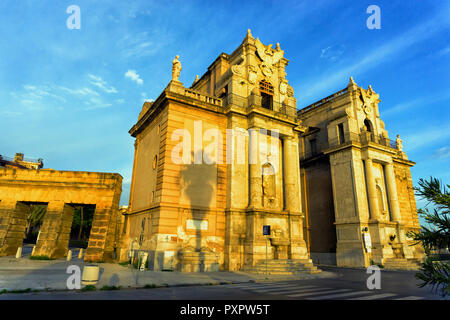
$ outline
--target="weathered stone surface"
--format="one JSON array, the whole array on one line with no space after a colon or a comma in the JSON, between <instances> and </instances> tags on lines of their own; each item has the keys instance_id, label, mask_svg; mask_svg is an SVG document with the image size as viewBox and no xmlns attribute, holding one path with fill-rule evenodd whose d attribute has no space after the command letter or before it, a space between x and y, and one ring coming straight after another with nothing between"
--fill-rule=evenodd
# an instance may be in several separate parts
<instances>
[{"instance_id":1,"label":"weathered stone surface","mask_svg":"<svg viewBox=\"0 0 450 320\"><path fill-rule=\"evenodd\" d=\"M98 232L93 231L93 236L103 241L95 243L101 251L87 248L85 258L87 260L99 261L104 259L103 255L106 247L106 239L111 242L116 236L116 227L109 222L117 220L118 208L121 190L122 177L118 174L87 172L44 170L36 170L0 168L0 207L1 229L5 231L0 232L0 255L12 255L22 244L28 216L30 203L47 203L47 209L36 246L33 255L43 255L53 258L58 258L66 255L73 216L73 205L96 205L96 211L93 224L98 226Z\"/></svg>"}]
</instances>

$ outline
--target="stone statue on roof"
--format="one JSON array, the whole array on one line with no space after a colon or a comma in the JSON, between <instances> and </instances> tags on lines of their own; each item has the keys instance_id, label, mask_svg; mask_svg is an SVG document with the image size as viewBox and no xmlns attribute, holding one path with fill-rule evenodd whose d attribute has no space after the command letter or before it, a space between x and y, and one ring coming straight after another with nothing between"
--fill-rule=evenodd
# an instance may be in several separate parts
<instances>
[{"instance_id":1,"label":"stone statue on roof","mask_svg":"<svg viewBox=\"0 0 450 320\"><path fill-rule=\"evenodd\" d=\"M181 63L178 59L179 57L177 54L176 56L172 63L173 63L172 72L172 81L178 81L180 74L182 68Z\"/></svg>"}]
</instances>

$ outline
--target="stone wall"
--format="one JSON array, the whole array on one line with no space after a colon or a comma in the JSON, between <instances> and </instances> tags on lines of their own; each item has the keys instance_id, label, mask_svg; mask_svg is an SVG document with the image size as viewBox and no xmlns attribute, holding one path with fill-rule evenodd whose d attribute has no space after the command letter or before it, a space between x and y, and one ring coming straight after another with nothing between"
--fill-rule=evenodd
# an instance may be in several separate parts
<instances>
[{"instance_id":1,"label":"stone wall","mask_svg":"<svg viewBox=\"0 0 450 320\"><path fill-rule=\"evenodd\" d=\"M86 261L107 261L113 259L117 245L118 209L121 191L122 178L119 174L109 173L45 170L35 170L0 168L0 256L15 254L18 247L22 245L30 204L35 203L47 204L47 209L33 255L38 256L47 256L51 258L59 258L65 256L67 252L70 233L75 205L92 205L96 207L87 250L85 256Z\"/></svg>"}]
</instances>

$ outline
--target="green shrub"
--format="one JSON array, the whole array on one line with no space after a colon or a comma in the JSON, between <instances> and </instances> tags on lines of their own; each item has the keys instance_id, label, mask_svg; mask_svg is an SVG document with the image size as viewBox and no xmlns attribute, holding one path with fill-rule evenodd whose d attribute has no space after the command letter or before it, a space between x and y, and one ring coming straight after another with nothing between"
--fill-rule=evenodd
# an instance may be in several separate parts
<instances>
[{"instance_id":1,"label":"green shrub","mask_svg":"<svg viewBox=\"0 0 450 320\"><path fill-rule=\"evenodd\" d=\"M56 260L53 258L51 258L46 255L40 255L36 256L30 256L29 259L34 260Z\"/></svg>"},{"instance_id":2,"label":"green shrub","mask_svg":"<svg viewBox=\"0 0 450 320\"><path fill-rule=\"evenodd\" d=\"M84 286L82 289L81 287L81 291L85 292L86 291L95 291L97 289L95 285L86 285L88 286Z\"/></svg>"}]
</instances>

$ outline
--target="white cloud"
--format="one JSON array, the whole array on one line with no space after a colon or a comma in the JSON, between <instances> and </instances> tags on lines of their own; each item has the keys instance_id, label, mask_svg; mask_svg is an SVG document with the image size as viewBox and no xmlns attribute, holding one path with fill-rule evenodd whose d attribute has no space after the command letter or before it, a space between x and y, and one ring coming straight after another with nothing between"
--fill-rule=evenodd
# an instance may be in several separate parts
<instances>
[{"instance_id":1,"label":"white cloud","mask_svg":"<svg viewBox=\"0 0 450 320\"><path fill-rule=\"evenodd\" d=\"M403 137L401 138L405 141L403 143L406 154L407 153L411 152L427 145L430 145L438 141L447 140L450 138L450 126L437 128L436 125L432 127L428 127L421 128L420 132L416 131L412 134L406 134L404 139Z\"/></svg>"},{"instance_id":2,"label":"white cloud","mask_svg":"<svg viewBox=\"0 0 450 320\"><path fill-rule=\"evenodd\" d=\"M90 82L91 84L98 87L104 91L108 93L117 93L118 91L112 86L108 86L107 82L102 79L101 77L90 74L87 76L91 79Z\"/></svg>"},{"instance_id":3,"label":"white cloud","mask_svg":"<svg viewBox=\"0 0 450 320\"><path fill-rule=\"evenodd\" d=\"M159 29L153 29L150 34L147 32L142 32L135 34L126 34L122 39L117 42L117 45L121 51L122 54L127 58L133 57L138 58L152 55L158 52L165 46L172 41L173 36L166 30L157 28Z\"/></svg>"},{"instance_id":4,"label":"white cloud","mask_svg":"<svg viewBox=\"0 0 450 320\"><path fill-rule=\"evenodd\" d=\"M140 78L139 74L134 70L128 70L125 74L125 78L128 78L140 85L144 84L143 83L143 79Z\"/></svg>"},{"instance_id":5,"label":"white cloud","mask_svg":"<svg viewBox=\"0 0 450 320\"><path fill-rule=\"evenodd\" d=\"M107 108L111 107L113 105L110 103L105 103L103 100L96 97L92 97L87 101L85 101L85 105L86 104L89 106L84 110L91 110Z\"/></svg>"},{"instance_id":6,"label":"white cloud","mask_svg":"<svg viewBox=\"0 0 450 320\"><path fill-rule=\"evenodd\" d=\"M321 94L326 94L325 91L342 83L342 87L347 84L349 77L356 74L360 74L369 69L374 67L383 62L414 44L429 38L435 33L444 29L450 25L450 21L447 16L449 12L447 7L429 20L412 28L406 32L388 41L383 45L375 44L373 50L370 50L368 54L358 59L353 59L359 61L339 70L327 70L326 74L320 79L314 79L312 87L309 83L305 88L298 88L296 92L304 92L304 98L312 97Z\"/></svg>"},{"instance_id":7,"label":"white cloud","mask_svg":"<svg viewBox=\"0 0 450 320\"><path fill-rule=\"evenodd\" d=\"M449 158L450 156L450 146L447 146L440 148L436 150L433 154L434 159L435 158L442 159Z\"/></svg>"},{"instance_id":8,"label":"white cloud","mask_svg":"<svg viewBox=\"0 0 450 320\"><path fill-rule=\"evenodd\" d=\"M344 52L345 50L345 46L341 45L335 45L331 46L328 46L328 47L321 50L321 53L320 58L332 61L336 61Z\"/></svg>"},{"instance_id":9,"label":"white cloud","mask_svg":"<svg viewBox=\"0 0 450 320\"><path fill-rule=\"evenodd\" d=\"M440 56L444 56L450 54L450 46L448 46L444 48L439 51L438 51L437 55Z\"/></svg>"},{"instance_id":10,"label":"white cloud","mask_svg":"<svg viewBox=\"0 0 450 320\"><path fill-rule=\"evenodd\" d=\"M77 89L72 89L65 87L59 87L59 89L60 89L71 94L76 95L86 96L90 95L95 96L99 96L99 95L96 91L86 87L85 88Z\"/></svg>"},{"instance_id":11,"label":"white cloud","mask_svg":"<svg viewBox=\"0 0 450 320\"><path fill-rule=\"evenodd\" d=\"M424 106L432 104L450 99L450 93L445 94L441 94L432 96L426 96L409 101L398 104L388 108L385 110L380 110L383 116L390 116L397 113L402 112L408 111L417 107Z\"/></svg>"},{"instance_id":12,"label":"white cloud","mask_svg":"<svg viewBox=\"0 0 450 320\"><path fill-rule=\"evenodd\" d=\"M142 92L141 95L145 103L146 102L154 102L154 99L148 98L147 99L147 94L146 92Z\"/></svg>"}]
</instances>

